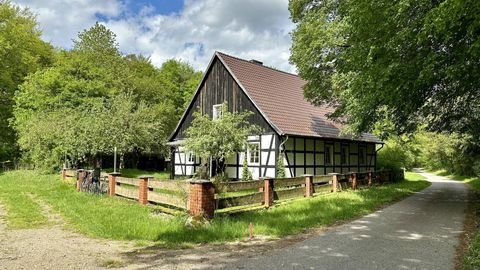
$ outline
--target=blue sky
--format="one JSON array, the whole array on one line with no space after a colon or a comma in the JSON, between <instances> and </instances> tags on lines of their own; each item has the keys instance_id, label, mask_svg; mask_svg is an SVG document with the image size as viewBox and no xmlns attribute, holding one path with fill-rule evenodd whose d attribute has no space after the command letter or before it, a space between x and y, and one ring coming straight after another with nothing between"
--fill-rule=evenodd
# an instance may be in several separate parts
<instances>
[{"instance_id":1,"label":"blue sky","mask_svg":"<svg viewBox=\"0 0 480 270\"><path fill-rule=\"evenodd\" d=\"M183 1L179 0L139 0L137 1L131 0L126 2L129 9L135 13L138 13L143 7L150 6L154 8L155 13L160 14L167 15L180 12L183 8Z\"/></svg>"},{"instance_id":2,"label":"blue sky","mask_svg":"<svg viewBox=\"0 0 480 270\"><path fill-rule=\"evenodd\" d=\"M136 53L150 57L153 64L159 66L165 61L172 58L183 60L189 63L198 70L204 70L215 50L248 59L259 59L269 66L273 66L286 71L294 72L295 68L288 61L291 43L290 32L294 26L289 19L288 0L138 0L13 0L13 3L28 8L36 14L39 26L43 33L43 38L58 47L71 48L73 39L83 30L90 27L97 21L105 25L116 33L122 53Z\"/></svg>"}]
</instances>

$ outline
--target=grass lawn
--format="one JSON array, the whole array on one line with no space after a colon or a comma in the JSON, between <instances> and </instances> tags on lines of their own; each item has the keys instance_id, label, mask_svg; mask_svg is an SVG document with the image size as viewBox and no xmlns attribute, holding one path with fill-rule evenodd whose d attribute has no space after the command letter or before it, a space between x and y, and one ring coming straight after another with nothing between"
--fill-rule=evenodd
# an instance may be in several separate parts
<instances>
[{"instance_id":1,"label":"grass lawn","mask_svg":"<svg viewBox=\"0 0 480 270\"><path fill-rule=\"evenodd\" d=\"M85 234L96 237L126 240L153 241L166 245L181 245L199 243L230 241L247 237L249 224L253 224L254 234L278 237L301 232L309 228L327 226L342 220L347 220L364 215L385 204L407 196L428 186L423 177L414 173L406 173L407 181L398 183L354 191L341 192L307 199L300 199L265 210L254 211L233 215L219 215L208 225L198 229L192 229L185 226L186 216L166 217L153 215L154 207L143 207L134 202L119 198L112 198L75 192L73 185L60 182L59 175L39 175L32 171L13 171L0 175L0 202L8 210L7 223L10 228L23 228L17 224L30 224L34 226L45 224L45 219L35 201L29 196L23 196L29 192L47 203L62 215L71 227ZM24 212L22 200L28 200L29 210Z\"/></svg>"},{"instance_id":2,"label":"grass lawn","mask_svg":"<svg viewBox=\"0 0 480 270\"><path fill-rule=\"evenodd\" d=\"M477 231L470 240L468 251L464 259L464 269L469 270L480 269L480 231ZM469 177L458 175L452 175L448 173L448 172L444 170L439 171L433 172L438 175L445 176L449 178L462 181L468 184L478 193L480 193L480 177ZM476 212L480 211L480 205L477 203L474 207Z\"/></svg>"},{"instance_id":3,"label":"grass lawn","mask_svg":"<svg viewBox=\"0 0 480 270\"><path fill-rule=\"evenodd\" d=\"M125 168L120 171L121 175L121 176L129 178L138 178L139 176L146 175L152 176L156 179L169 179L170 175L170 172L164 171L165 172L153 171L148 171L136 169ZM112 170L114 169L111 168L107 169L102 170L108 173L114 171Z\"/></svg>"}]
</instances>

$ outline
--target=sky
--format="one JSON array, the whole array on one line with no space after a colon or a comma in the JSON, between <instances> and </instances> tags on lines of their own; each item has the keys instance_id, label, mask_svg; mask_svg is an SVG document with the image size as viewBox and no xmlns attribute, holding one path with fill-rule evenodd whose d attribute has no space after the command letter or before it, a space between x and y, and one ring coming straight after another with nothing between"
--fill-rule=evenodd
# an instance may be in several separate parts
<instances>
[{"instance_id":1,"label":"sky","mask_svg":"<svg viewBox=\"0 0 480 270\"><path fill-rule=\"evenodd\" d=\"M27 7L36 15L45 40L50 42L55 46L69 49L79 32L94 25L97 20L113 31L117 36L121 51L125 54L135 53L149 57L154 65L159 66L168 59L174 58L188 62L197 70L204 70L215 51L219 51L242 58L261 60L266 65L290 72L295 72L295 68L289 62L291 41L290 32L295 28L289 18L288 0L136 0L14 0L13 3L23 7Z\"/></svg>"}]
</instances>

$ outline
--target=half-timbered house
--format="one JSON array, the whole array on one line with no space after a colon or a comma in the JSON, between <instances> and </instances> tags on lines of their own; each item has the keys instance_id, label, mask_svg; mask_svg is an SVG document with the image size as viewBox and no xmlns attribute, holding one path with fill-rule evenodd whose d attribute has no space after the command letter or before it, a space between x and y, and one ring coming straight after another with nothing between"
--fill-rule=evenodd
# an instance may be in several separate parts
<instances>
[{"instance_id":1,"label":"half-timbered house","mask_svg":"<svg viewBox=\"0 0 480 270\"><path fill-rule=\"evenodd\" d=\"M279 155L283 152L286 176L291 177L307 174L319 175L334 172L343 173L353 171L363 171L374 170L376 165L376 144L382 143L375 135L364 133L354 138L340 133L342 126L328 119L326 115L332 112L333 108L326 106L314 106L304 98L302 86L306 83L299 76L264 66L262 62L255 60L246 60L216 52L212 58L193 98L169 140L172 147L172 176L193 176L200 166L200 159L193 153L184 152L181 141L185 138L185 132L192 122L193 112L198 109L213 118L218 117L218 111L226 101L230 112L249 111L254 112L248 121L261 127L263 131L261 135L249 136L248 140L250 145L245 152L241 152L229 158L226 163L226 171L229 177L236 179L242 178L242 165L246 153L248 165L254 179L262 177L276 177L276 167Z\"/></svg>"}]
</instances>

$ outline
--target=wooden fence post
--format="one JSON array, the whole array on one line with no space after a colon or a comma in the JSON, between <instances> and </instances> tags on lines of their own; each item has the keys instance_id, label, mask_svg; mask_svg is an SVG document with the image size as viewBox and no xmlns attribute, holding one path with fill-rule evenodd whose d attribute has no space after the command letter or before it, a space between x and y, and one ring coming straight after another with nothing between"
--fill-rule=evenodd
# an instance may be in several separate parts
<instances>
[{"instance_id":1,"label":"wooden fence post","mask_svg":"<svg viewBox=\"0 0 480 270\"><path fill-rule=\"evenodd\" d=\"M116 181L116 177L121 175L119 174L121 173L113 172L108 174L108 195L112 197L113 196L115 196Z\"/></svg>"},{"instance_id":2,"label":"wooden fence post","mask_svg":"<svg viewBox=\"0 0 480 270\"><path fill-rule=\"evenodd\" d=\"M202 216L207 219L211 219L214 217L215 205L215 188L212 182L208 180L192 180L187 181L190 185L189 190L188 206L189 216Z\"/></svg>"},{"instance_id":3,"label":"wooden fence post","mask_svg":"<svg viewBox=\"0 0 480 270\"><path fill-rule=\"evenodd\" d=\"M368 187L371 187L372 183L372 173L370 170L368 173Z\"/></svg>"},{"instance_id":4,"label":"wooden fence post","mask_svg":"<svg viewBox=\"0 0 480 270\"><path fill-rule=\"evenodd\" d=\"M337 192L338 182L338 177L339 173L331 173L327 174L332 176L332 192Z\"/></svg>"},{"instance_id":5,"label":"wooden fence post","mask_svg":"<svg viewBox=\"0 0 480 270\"><path fill-rule=\"evenodd\" d=\"M81 186L84 180L86 172L82 169L78 169L77 172L77 191L81 191Z\"/></svg>"},{"instance_id":6,"label":"wooden fence post","mask_svg":"<svg viewBox=\"0 0 480 270\"><path fill-rule=\"evenodd\" d=\"M352 184L352 189L355 190L357 189L357 176L355 172L352 172L350 178L351 176Z\"/></svg>"},{"instance_id":7,"label":"wooden fence post","mask_svg":"<svg viewBox=\"0 0 480 270\"><path fill-rule=\"evenodd\" d=\"M274 198L273 197L273 179L266 177L267 178L263 178L264 184L263 193L264 191L264 204L267 208L273 205Z\"/></svg>"},{"instance_id":8,"label":"wooden fence post","mask_svg":"<svg viewBox=\"0 0 480 270\"><path fill-rule=\"evenodd\" d=\"M313 175L310 175L306 174L308 175L303 175L305 178L305 197L312 197L314 192L313 185Z\"/></svg>"},{"instance_id":9,"label":"wooden fence post","mask_svg":"<svg viewBox=\"0 0 480 270\"><path fill-rule=\"evenodd\" d=\"M144 205L148 204L148 183L149 179L153 179L153 176L140 176L139 179L139 195L138 199L140 204Z\"/></svg>"},{"instance_id":10,"label":"wooden fence post","mask_svg":"<svg viewBox=\"0 0 480 270\"><path fill-rule=\"evenodd\" d=\"M61 177L62 181L65 181L66 177L66 168L63 168L61 172Z\"/></svg>"}]
</instances>

